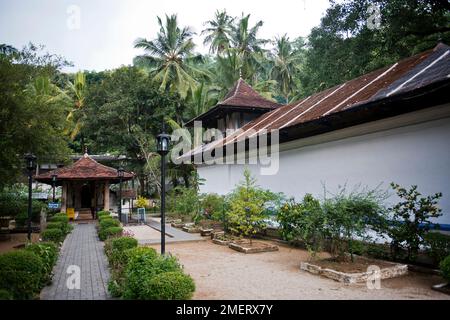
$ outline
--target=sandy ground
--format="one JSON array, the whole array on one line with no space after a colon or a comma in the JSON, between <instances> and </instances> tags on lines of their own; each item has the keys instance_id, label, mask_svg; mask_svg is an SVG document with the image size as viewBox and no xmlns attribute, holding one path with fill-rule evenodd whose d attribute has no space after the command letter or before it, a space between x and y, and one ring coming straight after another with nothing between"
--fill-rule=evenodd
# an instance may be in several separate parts
<instances>
[{"instance_id":1,"label":"sandy ground","mask_svg":"<svg viewBox=\"0 0 450 320\"><path fill-rule=\"evenodd\" d=\"M253 254L243 254L226 247L214 244L210 240L202 242L170 243L166 245L166 250L179 258L185 269L195 280L196 288L194 299L340 299L445 299L450 300L450 296L431 290L431 285L443 282L441 277L436 276L414 273L395 279L382 280L380 290L369 290L365 284L347 285L299 270L300 262L309 260L307 251L282 245L279 251ZM154 248L160 248L156 244Z\"/></svg>"}]
</instances>

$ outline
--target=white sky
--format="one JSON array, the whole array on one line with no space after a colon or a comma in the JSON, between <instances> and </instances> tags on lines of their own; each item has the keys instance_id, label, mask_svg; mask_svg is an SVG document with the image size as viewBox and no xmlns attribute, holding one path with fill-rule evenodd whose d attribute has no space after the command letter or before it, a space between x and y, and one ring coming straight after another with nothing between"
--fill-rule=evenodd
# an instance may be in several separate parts
<instances>
[{"instance_id":1,"label":"white sky","mask_svg":"<svg viewBox=\"0 0 450 320\"><path fill-rule=\"evenodd\" d=\"M141 50L132 48L134 40L139 37L153 39L158 31L156 16L177 13L180 25L189 26L199 34L203 28L203 23L213 18L216 9L226 9L231 16L240 16L242 12L251 14L251 25L258 20L264 20L264 25L260 30L260 37L269 38L287 33L291 39L300 36L307 36L312 27L317 26L329 5L328 0L189 0L162 0L155 1L143 0L0 0L0 43L6 43L19 48L31 41L35 44L44 44L48 52L60 54L76 66L67 71L112 69L121 65L131 64L133 57L141 53ZM70 10L74 5L79 9L79 28L69 28L77 20ZM198 35L194 38L198 52L206 53L207 49L202 46L203 39Z\"/></svg>"}]
</instances>

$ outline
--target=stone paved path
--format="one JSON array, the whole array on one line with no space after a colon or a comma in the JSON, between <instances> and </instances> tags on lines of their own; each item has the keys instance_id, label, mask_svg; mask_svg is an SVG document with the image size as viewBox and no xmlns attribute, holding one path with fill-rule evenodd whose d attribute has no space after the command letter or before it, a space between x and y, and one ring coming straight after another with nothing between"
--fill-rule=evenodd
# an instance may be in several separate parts
<instances>
[{"instance_id":1,"label":"stone paved path","mask_svg":"<svg viewBox=\"0 0 450 320\"><path fill-rule=\"evenodd\" d=\"M103 250L103 243L98 240L95 224L75 224L73 230L67 237L63 244L57 264L53 271L54 273L52 285L45 288L41 291L41 299L46 300L101 300L109 298L107 291L107 282L109 278L108 263ZM69 266L78 266L80 269L80 289L69 289L67 285L68 278L74 276L67 272Z\"/></svg>"}]
</instances>

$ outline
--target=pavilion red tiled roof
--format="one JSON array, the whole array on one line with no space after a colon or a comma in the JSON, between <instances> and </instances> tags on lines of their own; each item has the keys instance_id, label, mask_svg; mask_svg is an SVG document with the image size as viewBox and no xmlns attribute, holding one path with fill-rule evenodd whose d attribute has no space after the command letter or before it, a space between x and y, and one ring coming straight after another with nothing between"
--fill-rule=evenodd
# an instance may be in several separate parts
<instances>
[{"instance_id":1,"label":"pavilion red tiled roof","mask_svg":"<svg viewBox=\"0 0 450 320\"><path fill-rule=\"evenodd\" d=\"M255 110L262 112L270 111L281 106L282 105L263 97L241 78L240 77L231 90L227 94L222 101L221 101L215 106L206 112L189 121L186 125L190 125L195 121L199 121L212 116L220 110L231 108L235 109L238 108L244 111Z\"/></svg>"},{"instance_id":2,"label":"pavilion red tiled roof","mask_svg":"<svg viewBox=\"0 0 450 320\"><path fill-rule=\"evenodd\" d=\"M68 180L108 180L112 182L118 182L119 180L117 169L100 164L86 154L83 157L71 165L64 167L35 176L35 180L44 183L51 183L52 179L52 175L57 174L57 181ZM129 180L133 178L134 174L128 172L124 172L123 181Z\"/></svg>"}]
</instances>

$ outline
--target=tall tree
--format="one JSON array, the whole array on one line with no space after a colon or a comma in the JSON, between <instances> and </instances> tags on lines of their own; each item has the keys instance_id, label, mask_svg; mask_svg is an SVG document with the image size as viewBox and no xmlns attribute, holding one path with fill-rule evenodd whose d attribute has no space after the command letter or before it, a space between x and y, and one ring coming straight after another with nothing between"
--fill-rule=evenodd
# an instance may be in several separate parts
<instances>
[{"instance_id":1,"label":"tall tree","mask_svg":"<svg viewBox=\"0 0 450 320\"><path fill-rule=\"evenodd\" d=\"M192 39L193 33L189 27L179 28L176 14L171 16L167 16L164 25L160 17L157 17L160 29L155 40L147 40L143 38L138 38L135 42L135 48L144 48L145 54L135 58L135 63L139 65L146 65L150 67L152 76L160 85L160 89L164 90L169 89L185 98L190 90L193 91L197 84L195 77L195 73L204 74L203 71L195 67L195 62L203 58L199 55L194 55L194 49L195 45Z\"/></svg>"},{"instance_id":2,"label":"tall tree","mask_svg":"<svg viewBox=\"0 0 450 320\"><path fill-rule=\"evenodd\" d=\"M216 53L220 54L230 47L230 37L232 30L232 24L235 19L227 14L226 10L221 11L217 10L215 13L215 16L213 20L209 20L204 23L206 27L201 33L201 35L206 35L203 43L210 46L209 53Z\"/></svg>"}]
</instances>

